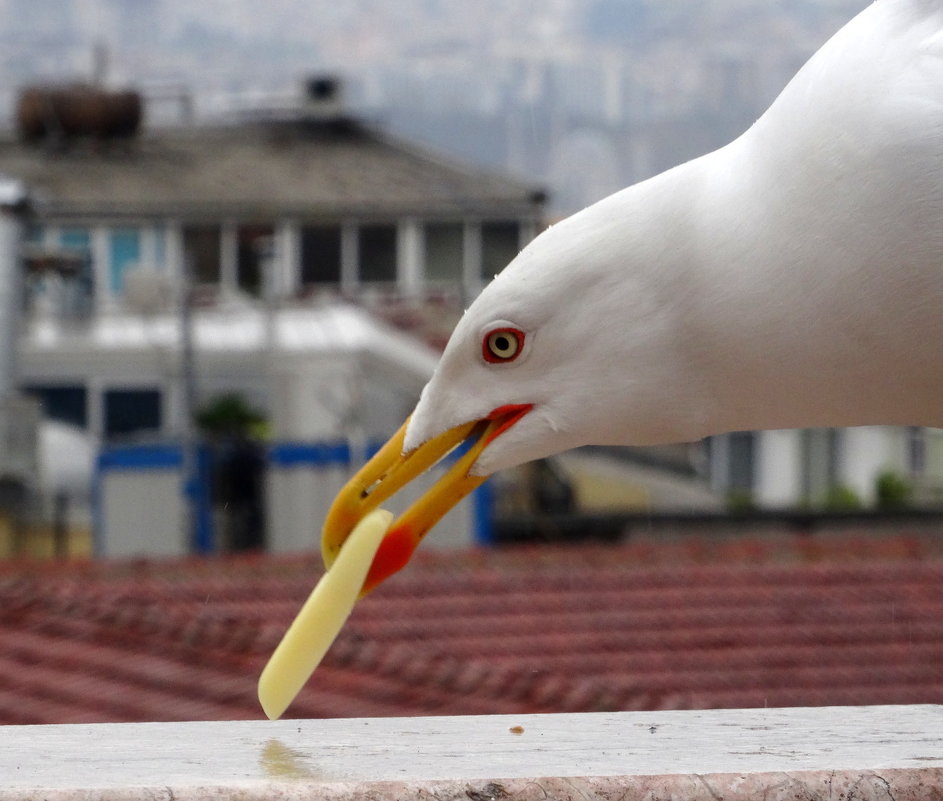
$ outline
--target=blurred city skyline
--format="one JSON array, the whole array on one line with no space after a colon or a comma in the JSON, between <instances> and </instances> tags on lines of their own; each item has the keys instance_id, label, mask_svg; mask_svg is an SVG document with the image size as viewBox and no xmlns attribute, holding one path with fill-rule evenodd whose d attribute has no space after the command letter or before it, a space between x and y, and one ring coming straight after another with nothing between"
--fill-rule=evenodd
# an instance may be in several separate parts
<instances>
[{"instance_id":1,"label":"blurred city skyline","mask_svg":"<svg viewBox=\"0 0 943 801\"><path fill-rule=\"evenodd\" d=\"M17 88L28 83L91 79L140 88L149 100L149 123L175 122L181 106L173 101L187 93L197 121L208 121L266 105L293 94L307 74L331 72L345 79L347 101L355 112L440 151L543 184L550 190L553 213L567 213L615 190L725 143L749 126L808 57L868 0L711 0L551 0L541 3L487 0L471 5L439 0L351 0L343 4L272 0L263 9L248 0L208 0L199 4L159 0L0 0L0 34L4 55L0 118L9 126Z\"/></svg>"}]
</instances>

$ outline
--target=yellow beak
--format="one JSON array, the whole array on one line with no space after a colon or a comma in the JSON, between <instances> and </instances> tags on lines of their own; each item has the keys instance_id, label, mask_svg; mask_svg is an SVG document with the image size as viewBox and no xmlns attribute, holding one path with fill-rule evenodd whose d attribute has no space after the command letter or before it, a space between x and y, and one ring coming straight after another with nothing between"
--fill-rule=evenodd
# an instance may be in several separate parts
<instances>
[{"instance_id":1,"label":"yellow beak","mask_svg":"<svg viewBox=\"0 0 943 801\"><path fill-rule=\"evenodd\" d=\"M322 555L326 568L330 568L348 536L361 519L463 442L471 440L471 446L429 490L392 523L381 544L360 593L365 594L403 567L425 535L454 505L485 481L486 477L469 475L468 471L488 444L529 412L532 405L500 406L483 419L466 423L448 430L408 452L402 452L408 419L368 463L356 473L339 493L327 515L322 532Z\"/></svg>"}]
</instances>

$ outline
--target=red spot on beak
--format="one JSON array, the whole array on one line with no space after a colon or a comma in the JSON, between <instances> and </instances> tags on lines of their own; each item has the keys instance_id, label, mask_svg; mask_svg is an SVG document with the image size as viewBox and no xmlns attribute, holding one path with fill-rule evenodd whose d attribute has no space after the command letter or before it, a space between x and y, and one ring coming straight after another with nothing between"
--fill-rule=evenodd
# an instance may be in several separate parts
<instances>
[{"instance_id":1,"label":"red spot on beak","mask_svg":"<svg viewBox=\"0 0 943 801\"><path fill-rule=\"evenodd\" d=\"M380 545L363 585L362 594L368 592L387 578L400 570L407 564L420 541L422 537L417 537L410 527L399 524L388 531Z\"/></svg>"},{"instance_id":2,"label":"red spot on beak","mask_svg":"<svg viewBox=\"0 0 943 801\"><path fill-rule=\"evenodd\" d=\"M452 507L484 481L485 477L469 474L471 467L488 444L506 431L532 410L534 404L511 404L495 408L484 419L463 424L436 437L404 455L402 451L403 426L395 437L351 480L338 497L325 523L322 542L327 542L325 564L330 565L330 556L338 550L346 535L364 514L431 465L459 443L468 440L471 445L438 480L394 522L381 543L363 585L361 595L366 594L387 578L404 567L425 535Z\"/></svg>"}]
</instances>

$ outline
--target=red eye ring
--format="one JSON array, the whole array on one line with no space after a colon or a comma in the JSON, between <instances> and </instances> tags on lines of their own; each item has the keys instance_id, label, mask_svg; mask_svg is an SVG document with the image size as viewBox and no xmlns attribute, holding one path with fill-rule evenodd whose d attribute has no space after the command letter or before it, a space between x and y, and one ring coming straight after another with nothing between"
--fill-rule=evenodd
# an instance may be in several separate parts
<instances>
[{"instance_id":1,"label":"red eye ring","mask_svg":"<svg viewBox=\"0 0 943 801\"><path fill-rule=\"evenodd\" d=\"M493 329L485 334L482 341L482 356L488 363L507 363L515 360L520 355L524 348L525 336L524 332L511 326Z\"/></svg>"}]
</instances>

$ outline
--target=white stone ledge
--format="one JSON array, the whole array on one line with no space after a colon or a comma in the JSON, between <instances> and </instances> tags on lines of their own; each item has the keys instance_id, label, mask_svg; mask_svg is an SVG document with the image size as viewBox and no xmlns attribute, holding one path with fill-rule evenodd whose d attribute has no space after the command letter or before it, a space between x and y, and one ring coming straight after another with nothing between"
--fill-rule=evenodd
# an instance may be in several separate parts
<instances>
[{"instance_id":1,"label":"white stone ledge","mask_svg":"<svg viewBox=\"0 0 943 801\"><path fill-rule=\"evenodd\" d=\"M209 799L293 799L431 801L503 801L565 799L730 801L796 799L930 801L943 800L943 706L889 706L783 709L284 721L117 724L0 727L0 801L24 800Z\"/></svg>"}]
</instances>

